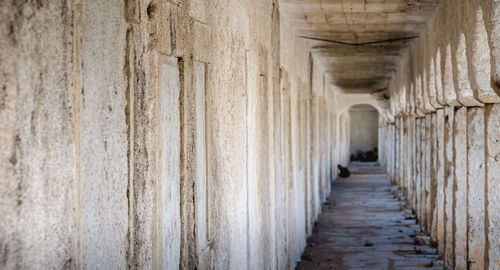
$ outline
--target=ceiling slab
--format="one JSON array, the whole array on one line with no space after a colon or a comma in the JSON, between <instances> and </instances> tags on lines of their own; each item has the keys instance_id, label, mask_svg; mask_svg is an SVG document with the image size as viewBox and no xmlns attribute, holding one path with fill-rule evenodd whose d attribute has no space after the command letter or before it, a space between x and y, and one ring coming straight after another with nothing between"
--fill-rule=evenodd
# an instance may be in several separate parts
<instances>
[{"instance_id":1,"label":"ceiling slab","mask_svg":"<svg viewBox=\"0 0 500 270\"><path fill-rule=\"evenodd\" d=\"M426 27L428 22L440 0L280 0L280 8L284 17L288 20L297 32L297 35L309 41L313 54L326 69L331 78L331 82L346 93L370 93L385 89L394 72L401 55Z\"/></svg>"}]
</instances>

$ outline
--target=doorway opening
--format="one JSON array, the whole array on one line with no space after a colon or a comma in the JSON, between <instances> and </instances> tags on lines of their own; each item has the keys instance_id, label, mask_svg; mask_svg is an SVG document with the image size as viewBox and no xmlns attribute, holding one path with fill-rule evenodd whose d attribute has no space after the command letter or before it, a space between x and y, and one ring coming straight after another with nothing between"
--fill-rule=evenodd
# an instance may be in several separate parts
<instances>
[{"instance_id":1,"label":"doorway opening","mask_svg":"<svg viewBox=\"0 0 500 270\"><path fill-rule=\"evenodd\" d=\"M378 162L378 134L379 114L376 108L370 105L361 104L363 105L356 105L351 107L349 111L350 121L350 161L369 162Z\"/></svg>"}]
</instances>

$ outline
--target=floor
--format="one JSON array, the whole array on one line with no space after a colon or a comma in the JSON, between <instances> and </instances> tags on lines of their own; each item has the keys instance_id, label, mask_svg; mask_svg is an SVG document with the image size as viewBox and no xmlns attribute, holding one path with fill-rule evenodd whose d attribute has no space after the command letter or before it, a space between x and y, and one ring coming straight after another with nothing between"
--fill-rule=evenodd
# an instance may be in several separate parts
<instances>
[{"instance_id":1,"label":"floor","mask_svg":"<svg viewBox=\"0 0 500 270\"><path fill-rule=\"evenodd\" d=\"M397 187L391 186L383 170L374 163L354 163L350 165L351 178L336 180L332 186L332 193L324 204L322 213L319 217L302 257L296 268L301 270L312 269L316 270L321 269L443 269L442 263L436 254L436 250L428 246L428 237L422 234L411 211L406 209L404 201L397 199Z\"/></svg>"}]
</instances>

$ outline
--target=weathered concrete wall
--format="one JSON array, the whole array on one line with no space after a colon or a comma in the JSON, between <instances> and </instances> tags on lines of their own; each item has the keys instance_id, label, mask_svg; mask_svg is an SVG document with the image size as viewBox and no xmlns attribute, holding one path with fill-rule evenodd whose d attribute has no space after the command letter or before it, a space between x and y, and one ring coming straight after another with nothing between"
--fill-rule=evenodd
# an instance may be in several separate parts
<instances>
[{"instance_id":1,"label":"weathered concrete wall","mask_svg":"<svg viewBox=\"0 0 500 270\"><path fill-rule=\"evenodd\" d=\"M81 235L80 244L82 264L84 268L97 268L101 265L109 266L126 267L128 261L124 255L128 247L127 239L128 221L128 202L127 197L128 181L128 172L125 168L127 163L127 126L125 121L126 93L126 78L123 70L126 58L126 24L123 12L123 1L108 1L104 3L89 1L82 6L80 21L75 22L81 27L80 36L81 42L74 52L80 59L79 74L73 74L79 77L81 91L77 99L81 102L75 105L80 107L78 122L80 133L75 136L80 136L80 153L76 156L81 162L79 170L80 191L80 229Z\"/></svg>"},{"instance_id":2,"label":"weathered concrete wall","mask_svg":"<svg viewBox=\"0 0 500 270\"><path fill-rule=\"evenodd\" d=\"M463 198L467 198L467 115L467 109L463 107L456 110L454 118L454 152L455 174L455 203L454 216L455 238L455 267L461 269L467 267L467 200Z\"/></svg>"},{"instance_id":3,"label":"weathered concrete wall","mask_svg":"<svg viewBox=\"0 0 500 270\"><path fill-rule=\"evenodd\" d=\"M79 128L75 121L74 98L75 92L72 86L74 82L72 23L74 19L72 11L75 7L71 1L40 1L36 4L12 1L0 3L0 99L0 217L0 268L7 269L48 268L71 268L75 266L79 251L80 234L79 229L80 220L79 207L77 203L79 182L77 178L79 171L75 153L79 142L75 135Z\"/></svg>"},{"instance_id":4,"label":"weathered concrete wall","mask_svg":"<svg viewBox=\"0 0 500 270\"><path fill-rule=\"evenodd\" d=\"M500 217L498 216L500 204L498 203L500 190L499 184L500 170L500 147L498 143L500 135L500 110L499 112L500 105L499 104L485 106L485 136L486 134L485 147L486 155L485 157L486 167L485 171L486 175L485 191L487 191L485 195L485 219L487 231L486 232L487 249L485 251L489 259L486 263L490 269L499 269L500 267L500 239L497 235L500 235L499 228Z\"/></svg>"},{"instance_id":5,"label":"weathered concrete wall","mask_svg":"<svg viewBox=\"0 0 500 270\"><path fill-rule=\"evenodd\" d=\"M336 115L336 98L319 63L313 58L305 41L298 38L285 17L281 16L278 1L266 0L251 1L161 0L93 1L71 1L1 2L0 8L0 53L0 217L0 269L60 268L79 269L291 269L298 260L336 174L336 163L347 164L349 155L349 117Z\"/></svg>"},{"instance_id":6,"label":"weathered concrete wall","mask_svg":"<svg viewBox=\"0 0 500 270\"><path fill-rule=\"evenodd\" d=\"M388 171L395 170L395 182L401 186L407 197L417 193L415 201L412 205L424 230L431 235L445 261L446 269L500 269L497 243L500 236L495 232L494 216L491 211L500 203L496 198L495 180L497 175L495 163L496 149L500 144L497 139L492 139L497 121L494 107L500 102L498 94L498 76L499 56L498 52L499 24L497 17L500 4L498 1L477 0L465 2L441 1L427 29L409 48L403 57L395 75L390 81L391 105L387 113L395 117L396 133L387 139L396 144L396 157L387 160ZM397 127L412 117L417 117L417 135L416 144L418 148L415 161L408 165L401 149L401 141L409 141L408 133ZM412 189L406 190L408 178L407 170L416 170L416 184ZM387 117L389 126L393 117Z\"/></svg>"}]
</instances>

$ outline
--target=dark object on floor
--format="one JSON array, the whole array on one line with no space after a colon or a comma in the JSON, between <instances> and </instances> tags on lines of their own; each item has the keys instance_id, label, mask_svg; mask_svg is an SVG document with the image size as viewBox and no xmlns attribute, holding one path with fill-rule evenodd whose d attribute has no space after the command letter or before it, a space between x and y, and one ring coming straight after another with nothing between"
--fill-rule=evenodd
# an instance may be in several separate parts
<instances>
[{"instance_id":1,"label":"dark object on floor","mask_svg":"<svg viewBox=\"0 0 500 270\"><path fill-rule=\"evenodd\" d=\"M350 177L351 174L347 167L342 167L339 163L338 168L340 172L339 175L341 178L346 178Z\"/></svg>"},{"instance_id":2,"label":"dark object on floor","mask_svg":"<svg viewBox=\"0 0 500 270\"><path fill-rule=\"evenodd\" d=\"M374 246L372 245L374 244L368 241L366 241L364 245L366 247Z\"/></svg>"},{"instance_id":3,"label":"dark object on floor","mask_svg":"<svg viewBox=\"0 0 500 270\"><path fill-rule=\"evenodd\" d=\"M309 253L304 252L301 257L301 260L306 261L311 261L313 260L312 255L309 251Z\"/></svg>"},{"instance_id":4,"label":"dark object on floor","mask_svg":"<svg viewBox=\"0 0 500 270\"><path fill-rule=\"evenodd\" d=\"M360 151L356 154L352 154L351 157L351 161L370 162L374 162L378 161L378 150L379 149L375 148L373 150L365 152L361 151Z\"/></svg>"}]
</instances>

